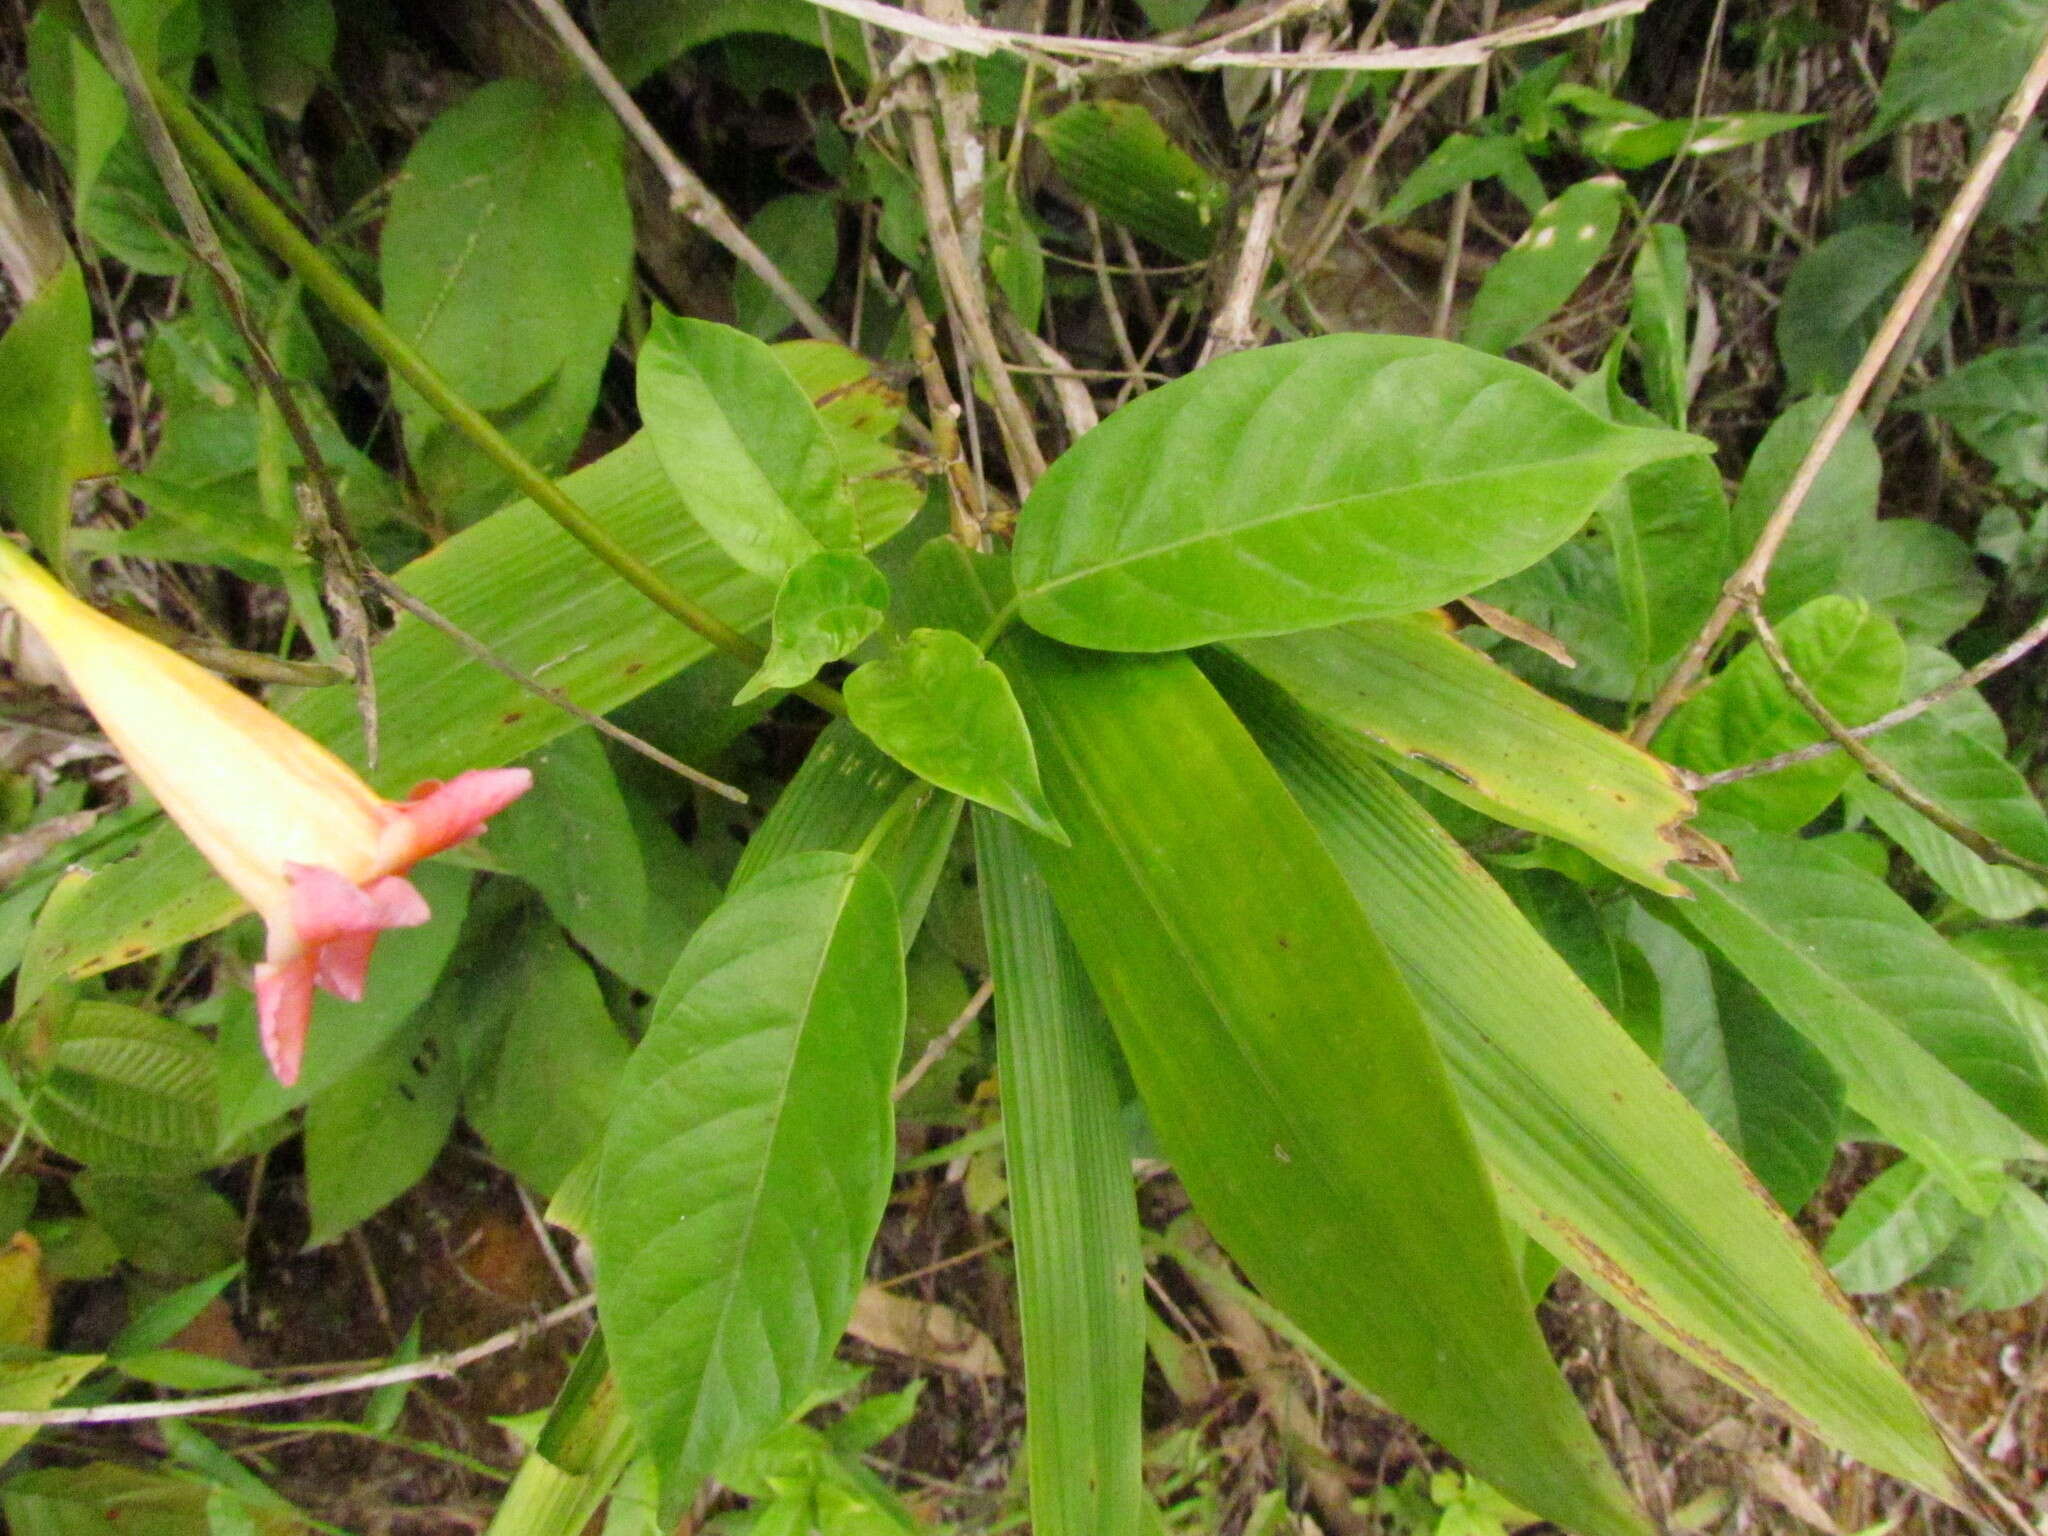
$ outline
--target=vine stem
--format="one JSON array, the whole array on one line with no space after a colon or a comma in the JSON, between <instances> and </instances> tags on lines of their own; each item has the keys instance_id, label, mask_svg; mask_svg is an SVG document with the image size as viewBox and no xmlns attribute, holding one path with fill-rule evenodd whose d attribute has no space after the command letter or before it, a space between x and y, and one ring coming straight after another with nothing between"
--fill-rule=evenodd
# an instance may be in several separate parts
<instances>
[{"instance_id":1,"label":"vine stem","mask_svg":"<svg viewBox=\"0 0 2048 1536\"><path fill-rule=\"evenodd\" d=\"M526 496L568 534L649 601L723 652L756 666L766 654L760 645L674 588L651 565L627 548L503 435L489 419L454 390L439 373L326 258L202 125L187 103L158 82L153 97L180 146L258 238L401 378L503 471ZM814 681L795 691L836 716L845 712L837 691Z\"/></svg>"},{"instance_id":2,"label":"vine stem","mask_svg":"<svg viewBox=\"0 0 2048 1536\"><path fill-rule=\"evenodd\" d=\"M1636 744L1645 745L1686 695L1735 615L1759 602L1769 570L1799 510L1901 341L1915 330L1925 302L1942 281L2048 85L2048 39L2044 41L1915 266L1786 487L1747 557L1725 585L1722 595L1697 636L1629 734Z\"/></svg>"},{"instance_id":3,"label":"vine stem","mask_svg":"<svg viewBox=\"0 0 2048 1536\"><path fill-rule=\"evenodd\" d=\"M1917 788L1834 715L1798 673L1756 598L1743 605L1745 614L1755 630L1757 640L1791 696L1879 786L1986 861L2016 868L2039 878L2048 878L2048 866L2016 853L1959 818Z\"/></svg>"}]
</instances>

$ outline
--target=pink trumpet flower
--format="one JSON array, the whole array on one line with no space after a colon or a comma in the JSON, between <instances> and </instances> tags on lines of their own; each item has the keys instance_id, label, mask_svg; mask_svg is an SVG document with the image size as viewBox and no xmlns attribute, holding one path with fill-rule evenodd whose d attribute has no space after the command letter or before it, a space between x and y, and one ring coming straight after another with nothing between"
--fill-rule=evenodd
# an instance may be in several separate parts
<instances>
[{"instance_id":1,"label":"pink trumpet flower","mask_svg":"<svg viewBox=\"0 0 2048 1536\"><path fill-rule=\"evenodd\" d=\"M19 548L0 537L0 595L44 640L124 761L221 875L267 922L266 958L254 972L262 1045L279 1082L290 1086L300 1074L315 984L350 1001L360 1000L375 939L384 928L419 926L431 915L422 896L403 876L416 862L481 832L488 818L531 787L527 769L484 769L421 785L401 804L383 800L334 754L197 664L101 614L69 593Z\"/></svg>"}]
</instances>

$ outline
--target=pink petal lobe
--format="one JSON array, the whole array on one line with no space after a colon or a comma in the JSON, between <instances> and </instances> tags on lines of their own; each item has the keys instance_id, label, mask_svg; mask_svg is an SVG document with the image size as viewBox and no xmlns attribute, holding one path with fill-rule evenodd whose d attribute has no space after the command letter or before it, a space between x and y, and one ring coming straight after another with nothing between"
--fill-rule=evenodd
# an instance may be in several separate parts
<instances>
[{"instance_id":1,"label":"pink petal lobe","mask_svg":"<svg viewBox=\"0 0 2048 1536\"><path fill-rule=\"evenodd\" d=\"M257 964L254 974L260 1039L267 1059L280 1083L289 1088L296 1082L301 1069L311 1012L316 963L314 953L305 950L281 962Z\"/></svg>"},{"instance_id":2,"label":"pink petal lobe","mask_svg":"<svg viewBox=\"0 0 2048 1536\"><path fill-rule=\"evenodd\" d=\"M346 936L372 935L387 928L420 926L432 915L423 899L410 883L394 876L382 878L360 888L333 870L321 866L287 863L285 867L292 894L292 926L299 943L313 948Z\"/></svg>"},{"instance_id":3,"label":"pink petal lobe","mask_svg":"<svg viewBox=\"0 0 2048 1536\"><path fill-rule=\"evenodd\" d=\"M397 811L407 831L404 867L483 832L488 819L532 788L532 772L521 767L467 771L444 783L423 783Z\"/></svg>"},{"instance_id":4,"label":"pink petal lobe","mask_svg":"<svg viewBox=\"0 0 2048 1536\"><path fill-rule=\"evenodd\" d=\"M368 969L378 934L371 932L336 938L316 948L318 986L350 1003L360 1001L364 993Z\"/></svg>"}]
</instances>

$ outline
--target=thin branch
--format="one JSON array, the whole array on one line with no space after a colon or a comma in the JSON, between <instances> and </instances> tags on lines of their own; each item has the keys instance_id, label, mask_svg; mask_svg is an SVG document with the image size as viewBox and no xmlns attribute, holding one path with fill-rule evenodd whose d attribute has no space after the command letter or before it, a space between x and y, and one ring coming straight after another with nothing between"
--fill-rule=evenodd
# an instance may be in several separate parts
<instances>
[{"instance_id":1,"label":"thin branch","mask_svg":"<svg viewBox=\"0 0 2048 1536\"><path fill-rule=\"evenodd\" d=\"M228 316L248 352L257 382L274 404L298 452L313 495L299 501L304 525L314 547L324 593L333 609L351 667L367 757L374 765L379 743L374 673L370 660L371 625L361 597L367 564L353 540L319 445L256 320L240 278L218 236L210 214L180 154L171 129L108 0L81 0L81 6L104 63L123 93L131 119L200 260L212 276Z\"/></svg>"},{"instance_id":2,"label":"thin branch","mask_svg":"<svg viewBox=\"0 0 2048 1536\"><path fill-rule=\"evenodd\" d=\"M843 342L840 332L790 281L750 237L719 198L668 145L559 0L530 0L638 145L647 154L669 189L670 208L703 230L761 280L813 338Z\"/></svg>"},{"instance_id":3,"label":"thin branch","mask_svg":"<svg viewBox=\"0 0 2048 1536\"><path fill-rule=\"evenodd\" d=\"M1757 640L1792 697L1879 786L1986 861L2016 868L2040 878L2048 878L2048 866L2016 853L1959 818L1915 787L1840 721L1800 677L1756 599L1751 599L1743 610L1756 631Z\"/></svg>"},{"instance_id":4,"label":"thin branch","mask_svg":"<svg viewBox=\"0 0 2048 1536\"><path fill-rule=\"evenodd\" d=\"M336 1379L169 1401L107 1404L87 1407L0 1411L0 1426L40 1428L138 1422L223 1413L339 1395L428 1378L446 1378L481 1360L519 1346L542 1333L593 1310L596 1296L586 1296L458 1351Z\"/></svg>"},{"instance_id":5,"label":"thin branch","mask_svg":"<svg viewBox=\"0 0 2048 1536\"><path fill-rule=\"evenodd\" d=\"M2005 163L2048 87L2048 41L2044 41L1922 254L1813 441L1745 560L1725 585L1723 594L1700 632L1629 735L1638 745L1647 743L1691 687L1732 619L1761 596L1770 566L1795 517L1899 343L1914 329L1924 304L1947 273Z\"/></svg>"},{"instance_id":6,"label":"thin branch","mask_svg":"<svg viewBox=\"0 0 2048 1536\"><path fill-rule=\"evenodd\" d=\"M1473 198L1473 184L1468 181L1459 186L1454 195L1446 241L1446 254L1440 276L1431 332L1437 339L1449 339ZM1483 117L1490 70L1483 64L1474 69L1470 77L1465 114L1468 127ZM1481 26L1490 29L1495 19L1498 0L1485 0Z\"/></svg>"},{"instance_id":7,"label":"thin branch","mask_svg":"<svg viewBox=\"0 0 2048 1536\"><path fill-rule=\"evenodd\" d=\"M1006 52L1041 61L1065 84L1078 72L1057 62L1063 56L1128 71L1185 68L1198 71L1229 68L1383 72L1449 69L1472 66L1501 51L1557 38L1642 13L1650 0L1613 0L1569 16L1534 19L1458 43L1421 47L1387 47L1276 58L1270 53L1219 48L1212 43L1196 49L1153 42L1099 39L1021 31L939 20L872 0L808 0L814 5L914 39L920 62L951 53L982 57ZM1273 21L1262 16L1248 30L1261 30Z\"/></svg>"},{"instance_id":8,"label":"thin branch","mask_svg":"<svg viewBox=\"0 0 2048 1536\"><path fill-rule=\"evenodd\" d=\"M536 697L692 783L739 805L750 801L745 792L679 760L634 733L576 703L572 698L505 660L491 648L378 570L369 578L386 601L454 640L467 652Z\"/></svg>"},{"instance_id":9,"label":"thin branch","mask_svg":"<svg viewBox=\"0 0 2048 1536\"><path fill-rule=\"evenodd\" d=\"M1910 701L1864 725L1849 728L1849 734L1863 741L1923 715L1954 695L1973 688L2022 659L2048 638L2048 611L2025 632L2003 648ZM1842 747L1832 739L1710 774L1688 776L1688 788L1699 790L1747 780L1830 755Z\"/></svg>"},{"instance_id":10,"label":"thin branch","mask_svg":"<svg viewBox=\"0 0 2048 1536\"><path fill-rule=\"evenodd\" d=\"M980 1014L992 996L994 983L991 979L983 981L965 1006L948 1027L931 1041L917 1060L892 1089L892 1100L900 1102L955 1045Z\"/></svg>"}]
</instances>

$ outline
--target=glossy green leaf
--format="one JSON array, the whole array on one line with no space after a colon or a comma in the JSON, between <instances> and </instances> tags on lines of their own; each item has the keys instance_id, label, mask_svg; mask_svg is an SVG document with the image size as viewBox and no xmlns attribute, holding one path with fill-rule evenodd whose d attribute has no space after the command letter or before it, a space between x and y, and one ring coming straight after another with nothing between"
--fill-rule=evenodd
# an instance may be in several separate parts
<instances>
[{"instance_id":1,"label":"glossy green leaf","mask_svg":"<svg viewBox=\"0 0 2048 1536\"><path fill-rule=\"evenodd\" d=\"M826 663L846 657L880 627L889 607L890 593L886 578L867 558L851 551L823 550L807 557L789 572L776 596L772 625L772 646L763 664L733 698L736 707L770 690L793 688L811 680Z\"/></svg>"},{"instance_id":2,"label":"glossy green leaf","mask_svg":"<svg viewBox=\"0 0 2048 1536\"><path fill-rule=\"evenodd\" d=\"M1573 185L1538 212L1525 234L1490 267L1471 303L1461 338L1467 345L1498 355L1521 343L1564 306L1608 250L1620 221L1627 191L1618 177L1602 176Z\"/></svg>"},{"instance_id":3,"label":"glossy green leaf","mask_svg":"<svg viewBox=\"0 0 2048 1536\"><path fill-rule=\"evenodd\" d=\"M1844 1098L1843 1083L1824 1057L1776 1013L1741 976L1697 947L1689 937L1637 910L1629 928L1658 970L1664 1027L1660 1063L1670 1079L1746 1164L1787 1213L1798 1214L1820 1185L1833 1163Z\"/></svg>"},{"instance_id":4,"label":"glossy green leaf","mask_svg":"<svg viewBox=\"0 0 2048 1536\"><path fill-rule=\"evenodd\" d=\"M1938 1434L1906 1384L1820 1273L1803 1238L1757 1194L1750 1176L1528 925L1497 886L1358 747L1310 721L1269 689L1232 680L1231 694L1384 937L1428 1018L1496 1184L1520 1225L1662 1341L1744 1392L1773 1404L1838 1448L1944 1497L1955 1498L1956 1475Z\"/></svg>"},{"instance_id":5,"label":"glossy green leaf","mask_svg":"<svg viewBox=\"0 0 2048 1536\"><path fill-rule=\"evenodd\" d=\"M1140 1536L1147 1497L1143 1482L1144 1274L1114 1038L1016 826L979 810L974 815L980 892L997 995L998 1064L1024 1357L1032 1528L1040 1536Z\"/></svg>"},{"instance_id":6,"label":"glossy green leaf","mask_svg":"<svg viewBox=\"0 0 2048 1536\"><path fill-rule=\"evenodd\" d=\"M1908 1158L1892 1166L1858 1193L1830 1234L1823 1255L1839 1282L1852 1294L1878 1294L1897 1288L1934 1261L1973 1219L1969 1210L1937 1175Z\"/></svg>"},{"instance_id":7,"label":"glossy green leaf","mask_svg":"<svg viewBox=\"0 0 2048 1536\"><path fill-rule=\"evenodd\" d=\"M1900 224L1865 222L1833 234L1805 254L1786 279L1774 336L1791 395L1839 391L1846 385L1875 331L1883 310L1921 252L1921 238L1910 228Z\"/></svg>"},{"instance_id":8,"label":"glossy green leaf","mask_svg":"<svg viewBox=\"0 0 2048 1536\"><path fill-rule=\"evenodd\" d=\"M1651 225L1633 269L1630 334L1641 354L1644 385L1652 407L1671 426L1683 429L1689 402L1687 325L1689 274L1684 230L1676 224Z\"/></svg>"},{"instance_id":9,"label":"glossy green leaf","mask_svg":"<svg viewBox=\"0 0 2048 1536\"><path fill-rule=\"evenodd\" d=\"M1914 19L1894 48L1879 95L1878 116L1869 133L1874 136L1906 123L1928 122L1997 105L2015 88L2048 28L2048 8L2038 0L1951 0Z\"/></svg>"},{"instance_id":10,"label":"glossy green leaf","mask_svg":"<svg viewBox=\"0 0 2048 1536\"><path fill-rule=\"evenodd\" d=\"M638 361L638 402L644 424L681 502L727 554L746 570L777 580L821 548L851 548L855 543L852 510L833 449L816 409L767 345L729 327L660 312L653 319Z\"/></svg>"},{"instance_id":11,"label":"glossy green leaf","mask_svg":"<svg viewBox=\"0 0 2048 1536\"><path fill-rule=\"evenodd\" d=\"M687 947L627 1068L605 1138L593 1246L613 1367L641 1441L661 1467L665 1506L679 1505L720 1462L778 1424L810 1388L849 1315L886 1198L894 1157L890 1095L903 1029L903 970L894 899L884 878L849 855L825 853L792 857L759 874L718 910Z\"/></svg>"},{"instance_id":12,"label":"glossy green leaf","mask_svg":"<svg viewBox=\"0 0 2048 1536\"><path fill-rule=\"evenodd\" d=\"M92 314L77 261L68 260L56 277L18 312L0 339L0 507L13 525L28 535L55 570L66 569L73 483L83 478L114 473L118 467L92 366Z\"/></svg>"},{"instance_id":13,"label":"glossy green leaf","mask_svg":"<svg viewBox=\"0 0 2048 1536\"><path fill-rule=\"evenodd\" d=\"M1603 421L1538 373L1446 343L1394 335L1332 335L1233 355L1139 398L1086 436L1039 481L1020 513L1014 570L1024 619L1047 635L1091 648L1158 652L1209 641L1281 633L1427 608L1525 567L1568 538L1627 471L1663 459L1705 451L1704 441L1665 431L1620 428Z\"/></svg>"},{"instance_id":14,"label":"glossy green leaf","mask_svg":"<svg viewBox=\"0 0 2048 1536\"><path fill-rule=\"evenodd\" d=\"M973 641L953 629L916 629L891 655L863 666L846 679L844 690L850 718L856 727L898 762L939 787L1014 817L1032 829L1062 842L1066 837L1045 801L1030 733L1007 678Z\"/></svg>"},{"instance_id":15,"label":"glossy green leaf","mask_svg":"<svg viewBox=\"0 0 2048 1536\"><path fill-rule=\"evenodd\" d=\"M1313 714L1349 732L1393 765L1494 818L1573 843L1623 875L1662 892L1677 890L1664 867L1687 848L1684 824L1694 805L1666 765L1527 685L1460 641L1434 616L1411 616L1236 644L1235 653Z\"/></svg>"},{"instance_id":16,"label":"glossy green leaf","mask_svg":"<svg viewBox=\"0 0 2048 1536\"><path fill-rule=\"evenodd\" d=\"M1968 1160L2021 1156L2048 1135L2048 1099L2031 1040L1989 984L1883 882L1811 843L1717 819L1707 829L1728 845L1741 880L1690 871L1680 873L1696 900L1667 908L1716 947L1826 1057L1848 1085L1848 1103L1892 1141L1957 1184Z\"/></svg>"},{"instance_id":17,"label":"glossy green leaf","mask_svg":"<svg viewBox=\"0 0 2048 1536\"><path fill-rule=\"evenodd\" d=\"M1041 840L1032 850L1119 1038L1155 1131L1204 1219L1256 1285L1347 1372L1527 1506L1589 1534L1642 1528L1537 1336L1469 1133L1413 1000L1308 823L1213 689L1186 658L1121 658L1075 651L1014 630L999 649L1040 745L1049 801L1075 840L1066 850Z\"/></svg>"},{"instance_id":18,"label":"glossy green leaf","mask_svg":"<svg viewBox=\"0 0 2048 1536\"><path fill-rule=\"evenodd\" d=\"M1135 101L1105 100L1075 103L1036 126L1034 132L1061 178L1083 202L1183 261L1196 262L1207 258L1221 232L1229 189L1172 140L1146 107Z\"/></svg>"},{"instance_id":19,"label":"glossy green leaf","mask_svg":"<svg viewBox=\"0 0 2048 1536\"><path fill-rule=\"evenodd\" d=\"M632 233L622 165L623 134L594 90L552 89L530 79L501 79L481 87L438 117L412 149L394 186L379 244L379 273L386 316L461 396L488 414L527 455L548 468L565 463L585 431L631 278ZM410 456L428 501L466 521L503 500L504 475L401 381L393 381Z\"/></svg>"},{"instance_id":20,"label":"glossy green leaf","mask_svg":"<svg viewBox=\"0 0 2048 1536\"><path fill-rule=\"evenodd\" d=\"M456 1119L460 1081L459 1064L443 1042L430 1034L425 1017L417 1017L381 1050L311 1098L305 1117L306 1195L310 1218L306 1245L313 1248L331 1242L396 1200L425 1176L446 1143Z\"/></svg>"},{"instance_id":21,"label":"glossy green leaf","mask_svg":"<svg viewBox=\"0 0 2048 1536\"><path fill-rule=\"evenodd\" d=\"M1673 763L1703 773L1744 764L1826 739L1826 732L1792 696L1760 645L1752 643L1674 714L1655 740L1656 751ZM1906 647L1893 626L1863 603L1842 597L1823 597L1808 604L1777 628L1791 666L1812 691L1844 724L1861 725L1898 703ZM1795 831L1825 810L1857 774L1854 762L1839 752L1766 775L1705 791L1704 806L1779 831Z\"/></svg>"},{"instance_id":22,"label":"glossy green leaf","mask_svg":"<svg viewBox=\"0 0 2048 1536\"><path fill-rule=\"evenodd\" d=\"M1876 518L1882 469L1876 442L1866 422L1854 417L1805 496L1771 567L1763 601L1767 615L1776 622L1818 597L1839 590L1844 562ZM1733 541L1739 552L1753 548L1833 404L1832 397L1800 401L1776 417L1753 453L1731 509Z\"/></svg>"}]
</instances>

